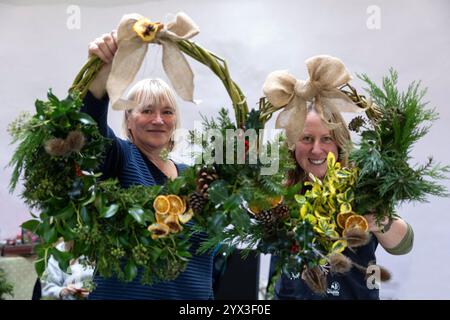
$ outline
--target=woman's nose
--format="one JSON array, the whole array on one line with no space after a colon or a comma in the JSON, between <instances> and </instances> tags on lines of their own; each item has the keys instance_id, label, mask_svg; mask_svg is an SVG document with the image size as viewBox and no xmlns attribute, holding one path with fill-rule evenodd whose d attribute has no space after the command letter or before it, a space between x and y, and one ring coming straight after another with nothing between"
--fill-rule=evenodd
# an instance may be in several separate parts
<instances>
[{"instance_id":1,"label":"woman's nose","mask_svg":"<svg viewBox=\"0 0 450 320\"><path fill-rule=\"evenodd\" d=\"M320 154L322 151L322 149L320 141L315 141L313 144L312 148L311 153L316 154Z\"/></svg>"},{"instance_id":2,"label":"woman's nose","mask_svg":"<svg viewBox=\"0 0 450 320\"><path fill-rule=\"evenodd\" d=\"M162 117L160 113L158 112L156 112L153 117L151 122L155 124L163 124L164 122Z\"/></svg>"}]
</instances>

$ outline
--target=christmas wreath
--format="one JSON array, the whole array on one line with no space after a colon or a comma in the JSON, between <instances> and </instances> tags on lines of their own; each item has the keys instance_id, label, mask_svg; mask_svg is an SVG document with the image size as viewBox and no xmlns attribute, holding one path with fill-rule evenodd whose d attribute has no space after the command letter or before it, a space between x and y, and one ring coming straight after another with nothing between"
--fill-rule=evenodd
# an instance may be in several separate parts
<instances>
[{"instance_id":1,"label":"christmas wreath","mask_svg":"<svg viewBox=\"0 0 450 320\"><path fill-rule=\"evenodd\" d=\"M366 275L367 266L360 266L341 253L347 248L356 248L368 243L370 236L368 232L368 223L362 215L366 213L376 213L377 222L396 217L395 208L405 202L418 201L425 202L427 195L448 196L446 188L438 184L436 180L445 179L450 167L435 163L432 158L424 165L411 165L411 152L414 144L428 132L432 122L439 117L434 109L428 109L422 100L426 92L417 81L410 84L406 92L401 93L397 88L397 73L391 69L389 75L383 78L381 87L377 86L366 74L359 76L368 86L369 99L361 95L348 83L341 87L340 91L346 95L357 105L365 110L366 117L357 116L349 124L349 129L359 134L361 140L352 150L349 156L350 167L344 169L331 152L327 159L327 172L322 181L311 175L310 180L304 183L307 190L304 195L294 195L294 205L290 206L290 218L274 223L266 224L266 228L250 233L255 236L260 252L278 255L277 274L284 272L291 277L301 275L312 290L320 294L325 294L327 289L326 276L327 272L346 273L354 266ZM278 109L265 100L263 114L269 114ZM382 281L390 278L389 272L380 265Z\"/></svg>"},{"instance_id":2,"label":"christmas wreath","mask_svg":"<svg viewBox=\"0 0 450 320\"><path fill-rule=\"evenodd\" d=\"M115 274L121 279L129 281L136 278L138 267L143 269L142 283L150 283L160 280L174 279L185 267L191 256L189 238L206 224L206 218L193 214L204 201L206 189L196 185L202 181L217 177L205 167L201 173L198 167L187 169L182 176L162 186L147 187L135 186L125 189L121 188L117 180L101 180L98 172L108 141L100 135L95 121L88 115L80 112L82 101L92 81L98 73L103 63L98 57L91 57L76 77L66 99L58 99L49 89L46 101L36 100L34 115L23 113L8 127L14 143L19 143L9 164L14 168L9 188L13 191L21 177L25 188L21 195L29 207L40 213L23 224L24 228L34 232L41 237L41 243L35 249L37 254L36 269L41 276L51 254L57 259L62 270L66 270L70 260L84 255L88 263L95 263L96 271L103 276ZM114 109L130 108L120 97L139 69L139 65L128 66L127 55L136 54L142 62L149 42L163 45L163 63L167 74L178 94L185 100L192 100L192 72L182 52L209 67L222 81L231 98L239 126L243 126L243 122L247 112L245 97L231 78L225 61L190 40L198 31L197 25L187 15L180 13L167 26L152 22L137 14L124 16L119 26L118 36L121 41L115 60L108 83L113 82L108 91ZM55 243L61 238L65 241L73 241L71 252L61 252L55 248ZM219 185L209 190L210 201L223 202L222 191ZM193 216L197 223L194 230L189 221ZM183 70L183 76L173 72L174 67Z\"/></svg>"}]
</instances>

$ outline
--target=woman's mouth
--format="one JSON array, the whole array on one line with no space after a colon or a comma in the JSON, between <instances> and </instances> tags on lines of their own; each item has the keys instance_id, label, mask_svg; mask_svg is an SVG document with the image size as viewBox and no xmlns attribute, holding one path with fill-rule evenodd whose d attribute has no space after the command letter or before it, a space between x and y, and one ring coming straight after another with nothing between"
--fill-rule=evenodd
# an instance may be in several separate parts
<instances>
[{"instance_id":1,"label":"woman's mouth","mask_svg":"<svg viewBox=\"0 0 450 320\"><path fill-rule=\"evenodd\" d=\"M312 163L314 165L321 165L326 162L326 158L322 159L308 159L310 163Z\"/></svg>"}]
</instances>

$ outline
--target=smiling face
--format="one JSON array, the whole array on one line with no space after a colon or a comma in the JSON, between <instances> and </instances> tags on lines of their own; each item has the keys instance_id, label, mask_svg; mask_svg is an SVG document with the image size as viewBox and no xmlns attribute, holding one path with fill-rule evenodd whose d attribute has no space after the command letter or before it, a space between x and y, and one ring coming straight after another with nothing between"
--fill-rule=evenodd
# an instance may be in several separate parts
<instances>
[{"instance_id":1,"label":"smiling face","mask_svg":"<svg viewBox=\"0 0 450 320\"><path fill-rule=\"evenodd\" d=\"M339 161L338 157L339 155L337 144L330 130L315 111L310 111L305 120L304 129L295 147L295 159L300 166L307 174L311 173L318 178L321 179L325 176L327 169L327 156L330 151L335 155L336 160Z\"/></svg>"},{"instance_id":2,"label":"smiling face","mask_svg":"<svg viewBox=\"0 0 450 320\"><path fill-rule=\"evenodd\" d=\"M144 79L135 84L126 98L137 103L143 107L129 111L125 111L124 115L123 124L124 132L128 139L136 145L140 150L155 151L160 151L166 147L171 151L173 144L172 138L179 121L177 110L177 104L173 90L162 79Z\"/></svg>"},{"instance_id":3,"label":"smiling face","mask_svg":"<svg viewBox=\"0 0 450 320\"><path fill-rule=\"evenodd\" d=\"M132 111L128 118L127 125L131 135L133 143L137 146L147 149L154 149L159 150L167 147L175 129L176 123L176 113L174 108L169 103L162 101L162 104L153 105L149 105L136 110Z\"/></svg>"}]
</instances>

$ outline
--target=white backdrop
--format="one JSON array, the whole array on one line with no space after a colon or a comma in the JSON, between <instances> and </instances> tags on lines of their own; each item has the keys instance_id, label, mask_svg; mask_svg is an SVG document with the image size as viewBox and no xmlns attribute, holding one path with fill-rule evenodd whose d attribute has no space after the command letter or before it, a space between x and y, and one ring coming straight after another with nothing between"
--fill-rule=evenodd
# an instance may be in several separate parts
<instances>
[{"instance_id":1,"label":"white backdrop","mask_svg":"<svg viewBox=\"0 0 450 320\"><path fill-rule=\"evenodd\" d=\"M168 13L187 12L200 27L201 33L193 40L226 59L233 78L247 96L250 107L255 106L261 94L262 83L269 72L279 69L287 69L300 79L306 77L305 59L316 54L329 54L341 58L352 73L366 73L378 82L391 66L399 72L402 89L415 80L422 80L424 86L429 88L426 98L440 114L440 118L434 125L429 134L416 145L413 153L414 161L424 162L429 154L439 161L449 163L448 143L450 112L448 108L448 87L450 83L450 2L443 0L390 0L344 0L340 1L324 0L309 1L291 0L224 0L142 1L80 0L64 1L0 0L0 150L1 181L0 196L0 239L13 236L18 232L20 223L29 218L29 213L19 196L20 189L10 195L8 188L11 171L7 166L14 148L6 131L7 126L23 110L32 111L35 98L44 99L48 87L62 98L77 72L86 60L88 42L115 27L123 14L137 12L156 21L167 21ZM415 229L415 247L409 255L397 257L378 251L379 261L393 272L393 280L382 287L382 297L388 299L450 299L450 250L449 216L446 212L450 206L450 199L429 198L430 203L405 205L397 210ZM212 117L222 105L232 110L228 97L220 82L206 67L191 60L195 74L196 98L204 101L198 106L180 101L183 128L191 129L200 112ZM161 47L151 47L137 80L147 77L165 77L161 67ZM118 131L120 127L120 113L110 112L110 124ZM262 278L267 272L267 260L263 259ZM353 85L361 89L361 82L355 78Z\"/></svg>"}]
</instances>

